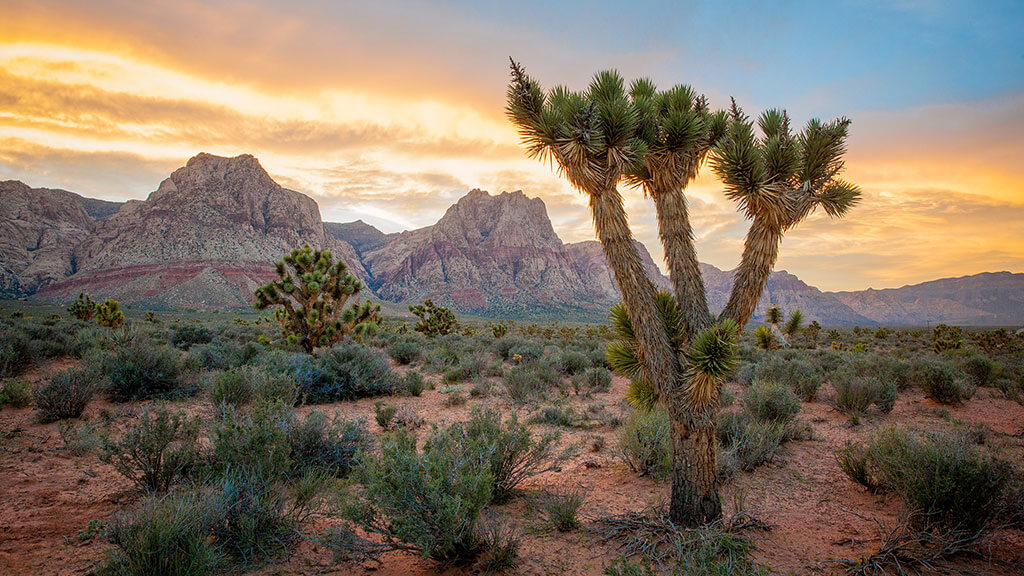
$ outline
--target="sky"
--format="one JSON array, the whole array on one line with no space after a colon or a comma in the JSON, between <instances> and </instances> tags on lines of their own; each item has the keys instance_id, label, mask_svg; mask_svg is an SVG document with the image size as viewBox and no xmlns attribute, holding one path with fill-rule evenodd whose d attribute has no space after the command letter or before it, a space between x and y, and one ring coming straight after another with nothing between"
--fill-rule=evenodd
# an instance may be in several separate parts
<instances>
[{"instance_id":1,"label":"sky","mask_svg":"<svg viewBox=\"0 0 1024 576\"><path fill-rule=\"evenodd\" d=\"M752 115L766 108L786 108L796 123L847 115L853 121L844 177L862 186L863 202L841 221L817 213L786 236L777 266L826 291L895 287L936 278L1002 270L1024 273L1024 33L1024 3L994 1L678 2L296 1L92 0L85 2L0 1L0 177L111 200L144 199L176 168L201 151L221 155L253 154L280 184L316 198L325 221L363 220L389 232L431 225L467 190L522 191L544 200L556 231L566 243L595 238L585 199L546 165L527 158L504 114L509 55L547 88L559 84L583 90L595 71L616 68L628 79L650 77L663 87L684 83L707 95L713 107L726 107L731 95ZM701 260L727 270L737 266L747 225L707 167L687 191ZM660 264L662 255L652 206L638 190L623 189L632 227Z\"/></svg>"}]
</instances>

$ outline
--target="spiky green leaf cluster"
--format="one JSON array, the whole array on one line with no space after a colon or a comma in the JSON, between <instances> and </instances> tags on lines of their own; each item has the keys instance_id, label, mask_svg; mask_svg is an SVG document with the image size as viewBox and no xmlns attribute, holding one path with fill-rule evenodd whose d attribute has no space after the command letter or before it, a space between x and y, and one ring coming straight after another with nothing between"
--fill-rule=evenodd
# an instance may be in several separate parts
<instances>
[{"instance_id":1,"label":"spiky green leaf cluster","mask_svg":"<svg viewBox=\"0 0 1024 576\"><path fill-rule=\"evenodd\" d=\"M711 166L725 186L726 195L737 203L749 219L762 218L783 231L799 222L818 205L830 216L836 218L844 215L860 198L860 188L837 177L844 167L843 159L850 121L844 117L826 123L812 118L798 134L792 131L789 118L785 110L771 109L762 113L754 124L733 101L728 128L711 153Z\"/></svg>"},{"instance_id":2,"label":"spiky green leaf cluster","mask_svg":"<svg viewBox=\"0 0 1024 576\"><path fill-rule=\"evenodd\" d=\"M376 332L380 307L367 301L357 301L345 309L348 299L362 290L362 282L347 271L347 265L341 260L335 262L330 251L315 250L306 245L292 251L276 264L277 279L259 287L255 292L254 308L261 310L277 305L276 317L282 327L282 335L290 342L300 343L310 353L317 347L333 345L355 330L360 337Z\"/></svg>"},{"instance_id":3,"label":"spiky green leaf cluster","mask_svg":"<svg viewBox=\"0 0 1024 576\"><path fill-rule=\"evenodd\" d=\"M692 408L702 410L714 405L717 401L721 385L735 370L739 361L739 348L736 340L740 330L738 324L729 318L724 320L698 334L690 344L686 354L687 366L687 383L686 396Z\"/></svg>"},{"instance_id":4,"label":"spiky green leaf cluster","mask_svg":"<svg viewBox=\"0 0 1024 576\"><path fill-rule=\"evenodd\" d=\"M119 301L108 299L96 308L96 315L97 323L101 326L117 329L124 325L124 315L119 306Z\"/></svg>"},{"instance_id":5,"label":"spiky green leaf cluster","mask_svg":"<svg viewBox=\"0 0 1024 576\"><path fill-rule=\"evenodd\" d=\"M789 337L795 336L802 328L804 318L802 312L798 309L792 311L784 329L784 333Z\"/></svg>"},{"instance_id":6,"label":"spiky green leaf cluster","mask_svg":"<svg viewBox=\"0 0 1024 576\"><path fill-rule=\"evenodd\" d=\"M66 310L73 317L87 322L93 319L96 312L97 305L88 294L80 293L77 298Z\"/></svg>"}]
</instances>

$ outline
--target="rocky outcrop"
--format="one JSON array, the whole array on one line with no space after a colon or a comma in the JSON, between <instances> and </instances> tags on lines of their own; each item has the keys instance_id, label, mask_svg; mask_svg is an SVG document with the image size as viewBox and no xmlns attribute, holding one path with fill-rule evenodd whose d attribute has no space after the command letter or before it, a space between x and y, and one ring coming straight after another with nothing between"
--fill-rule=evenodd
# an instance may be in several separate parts
<instances>
[{"instance_id":1,"label":"rocky outcrop","mask_svg":"<svg viewBox=\"0 0 1024 576\"><path fill-rule=\"evenodd\" d=\"M956 278L948 278L892 289L833 293L837 298L854 310L878 323L916 325L931 323L998 325L1024 325L1024 274L1005 272L984 273Z\"/></svg>"},{"instance_id":2,"label":"rocky outcrop","mask_svg":"<svg viewBox=\"0 0 1024 576\"><path fill-rule=\"evenodd\" d=\"M73 248L88 237L94 226L93 220L87 213L80 202L81 196L62 190L32 188L18 181L0 182L0 296L14 297L32 293L76 272L76 264Z\"/></svg>"},{"instance_id":3,"label":"rocky outcrop","mask_svg":"<svg viewBox=\"0 0 1024 576\"><path fill-rule=\"evenodd\" d=\"M586 283L575 267L570 252L554 232L542 200L529 198L519 191L492 196L482 190L473 190L451 207L435 225L394 235L382 246L362 254L375 290L380 299L396 302L415 302L428 298L462 312L491 315L531 315L576 311L599 314L606 301L605 294Z\"/></svg>"},{"instance_id":4,"label":"rocky outcrop","mask_svg":"<svg viewBox=\"0 0 1024 576\"><path fill-rule=\"evenodd\" d=\"M279 186L251 155L226 158L201 153L170 175L146 201L129 201L114 214L97 223L94 231L73 250L78 269L72 277L50 286L39 297L65 299L82 290L100 297L117 297L127 302L158 306L223 307L249 305L256 284L272 275L272 266L285 252L303 244L330 249L349 264L351 271L365 281L369 278L352 246L328 234L320 218L318 205L309 197Z\"/></svg>"},{"instance_id":5,"label":"rocky outcrop","mask_svg":"<svg viewBox=\"0 0 1024 576\"><path fill-rule=\"evenodd\" d=\"M324 222L327 232L336 238L349 244L359 253L370 251L382 247L388 239L388 235L361 220L357 220L353 222L343 223Z\"/></svg>"}]
</instances>

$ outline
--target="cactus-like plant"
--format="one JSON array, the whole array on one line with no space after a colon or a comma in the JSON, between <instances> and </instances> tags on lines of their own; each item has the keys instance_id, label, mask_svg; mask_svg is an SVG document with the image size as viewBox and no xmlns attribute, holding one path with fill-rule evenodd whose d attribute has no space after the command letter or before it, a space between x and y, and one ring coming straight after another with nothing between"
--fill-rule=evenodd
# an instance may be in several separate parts
<instances>
[{"instance_id":1,"label":"cactus-like plant","mask_svg":"<svg viewBox=\"0 0 1024 576\"><path fill-rule=\"evenodd\" d=\"M119 306L119 301L108 299L96 308L96 315L97 323L102 326L114 329L124 326L124 315Z\"/></svg>"},{"instance_id":2,"label":"cactus-like plant","mask_svg":"<svg viewBox=\"0 0 1024 576\"><path fill-rule=\"evenodd\" d=\"M766 350L769 350L775 347L775 344L772 329L768 326L762 325L755 328L754 334L759 348Z\"/></svg>"},{"instance_id":3,"label":"cactus-like plant","mask_svg":"<svg viewBox=\"0 0 1024 576\"><path fill-rule=\"evenodd\" d=\"M367 301L357 301L345 308L348 299L359 293L363 285L354 275L348 273L346 264L340 260L335 262L330 251L313 250L309 245L293 250L277 263L276 270L278 278L258 288L255 292L254 308L261 310L276 306L276 317L282 328L282 335L290 342L300 344L308 354L318 347L328 347L338 342L351 332L360 337L376 333L379 322L380 306Z\"/></svg>"},{"instance_id":4,"label":"cactus-like plant","mask_svg":"<svg viewBox=\"0 0 1024 576\"><path fill-rule=\"evenodd\" d=\"M962 329L958 326L949 326L945 324L939 324L933 328L933 346L936 353L940 353L959 349L962 347L964 339Z\"/></svg>"},{"instance_id":5,"label":"cactus-like plant","mask_svg":"<svg viewBox=\"0 0 1024 576\"><path fill-rule=\"evenodd\" d=\"M430 298L421 304L409 306L409 310L419 318L414 327L415 331L420 332L429 337L446 335L454 332L459 328L454 314L450 309L436 306Z\"/></svg>"},{"instance_id":6,"label":"cactus-like plant","mask_svg":"<svg viewBox=\"0 0 1024 576\"><path fill-rule=\"evenodd\" d=\"M491 331L494 338L497 339L503 338L507 334L509 329L508 325L501 323L495 323L491 325Z\"/></svg>"},{"instance_id":7,"label":"cactus-like plant","mask_svg":"<svg viewBox=\"0 0 1024 576\"><path fill-rule=\"evenodd\" d=\"M66 310L73 317L87 322L92 320L96 313L97 305L87 293L80 293L78 296Z\"/></svg>"},{"instance_id":8,"label":"cactus-like plant","mask_svg":"<svg viewBox=\"0 0 1024 576\"><path fill-rule=\"evenodd\" d=\"M817 346L817 342L818 336L821 330L821 326L818 321L814 320L804 330L805 335L810 344L815 347Z\"/></svg>"},{"instance_id":9,"label":"cactus-like plant","mask_svg":"<svg viewBox=\"0 0 1024 576\"><path fill-rule=\"evenodd\" d=\"M784 332L787 337L791 338L797 334L802 327L804 318L802 312L798 309L792 311L784 329Z\"/></svg>"}]
</instances>

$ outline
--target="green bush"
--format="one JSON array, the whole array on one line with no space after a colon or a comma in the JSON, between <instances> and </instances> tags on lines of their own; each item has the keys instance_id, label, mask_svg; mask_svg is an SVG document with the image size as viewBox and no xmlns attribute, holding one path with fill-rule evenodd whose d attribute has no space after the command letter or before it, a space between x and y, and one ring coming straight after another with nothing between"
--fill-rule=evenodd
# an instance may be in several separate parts
<instances>
[{"instance_id":1,"label":"green bush","mask_svg":"<svg viewBox=\"0 0 1024 576\"><path fill-rule=\"evenodd\" d=\"M649 412L631 411L625 422L619 430L617 450L619 457L623 459L632 470L643 476L666 477L671 469L672 448L669 419L667 414L661 407Z\"/></svg>"},{"instance_id":2,"label":"green bush","mask_svg":"<svg viewBox=\"0 0 1024 576\"><path fill-rule=\"evenodd\" d=\"M387 350L388 355L396 362L401 365L407 365L422 359L422 343L412 340L399 340L388 345Z\"/></svg>"},{"instance_id":3,"label":"green bush","mask_svg":"<svg viewBox=\"0 0 1024 576\"><path fill-rule=\"evenodd\" d=\"M485 448L493 481L492 497L494 502L503 503L509 501L519 484L528 478L554 469L561 458L555 457L554 450L559 436L553 432L534 439L527 425L520 423L514 414L503 423L497 411L476 409L466 423L453 425L446 433L461 438L461 444L482 443Z\"/></svg>"},{"instance_id":4,"label":"green bush","mask_svg":"<svg viewBox=\"0 0 1024 576\"><path fill-rule=\"evenodd\" d=\"M546 364L538 362L511 367L504 372L503 381L509 395L514 402L522 404L545 396L548 391L560 384L561 376L552 368Z\"/></svg>"},{"instance_id":5,"label":"green bush","mask_svg":"<svg viewBox=\"0 0 1024 576\"><path fill-rule=\"evenodd\" d=\"M592 365L587 355L581 352L570 350L564 350L554 358L555 368L562 374L568 376L573 376L581 373Z\"/></svg>"},{"instance_id":6,"label":"green bush","mask_svg":"<svg viewBox=\"0 0 1024 576\"><path fill-rule=\"evenodd\" d=\"M784 424L793 420L800 411L801 407L800 400L793 395L789 388L782 384L774 382L757 382L745 391L743 404L747 412L756 419L763 421Z\"/></svg>"},{"instance_id":7,"label":"green bush","mask_svg":"<svg viewBox=\"0 0 1024 576\"><path fill-rule=\"evenodd\" d=\"M193 324L188 324L174 327L171 339L171 344L177 348L187 350L192 346L198 344L207 344L213 340L213 332L208 328Z\"/></svg>"},{"instance_id":8,"label":"green bush","mask_svg":"<svg viewBox=\"0 0 1024 576\"><path fill-rule=\"evenodd\" d=\"M957 405L969 399L973 396L975 389L970 383L958 379L955 370L943 363L936 364L926 364L919 367L916 377L927 397L932 399L942 404Z\"/></svg>"},{"instance_id":9,"label":"green bush","mask_svg":"<svg viewBox=\"0 0 1024 576\"><path fill-rule=\"evenodd\" d=\"M479 566L485 575L515 568L518 564L521 535L512 522L508 518L491 513L484 516L479 531L479 537L484 549L479 559Z\"/></svg>"},{"instance_id":10,"label":"green bush","mask_svg":"<svg viewBox=\"0 0 1024 576\"><path fill-rule=\"evenodd\" d=\"M568 532L580 528L579 512L586 500L585 493L579 489L552 492L542 495L540 503L541 509L548 522L552 524L558 532Z\"/></svg>"},{"instance_id":11,"label":"green bush","mask_svg":"<svg viewBox=\"0 0 1024 576\"><path fill-rule=\"evenodd\" d=\"M573 377L572 382L574 390L578 392L596 392L601 393L609 391L612 383L612 375L611 371L603 367L595 367L591 368L587 368L584 372Z\"/></svg>"},{"instance_id":12,"label":"green bush","mask_svg":"<svg viewBox=\"0 0 1024 576\"><path fill-rule=\"evenodd\" d=\"M421 396L426 387L425 380L420 372L410 370L402 379L402 386L407 393L412 396L417 397Z\"/></svg>"},{"instance_id":13,"label":"green bush","mask_svg":"<svg viewBox=\"0 0 1024 576\"><path fill-rule=\"evenodd\" d=\"M116 442L107 440L103 444L103 460L112 464L115 469L142 490L148 492L165 492L177 481L186 477L199 461L200 451L198 443L200 427L199 420L189 418L182 412L172 412L165 406L152 407L147 406L142 411L138 418Z\"/></svg>"},{"instance_id":14,"label":"green bush","mask_svg":"<svg viewBox=\"0 0 1024 576\"><path fill-rule=\"evenodd\" d=\"M441 431L434 434L425 444L422 451L417 450L415 437L404 430L382 439L378 455L367 455L357 470L357 478L363 489L363 498L347 510L348 517L368 532L380 534L417 550L424 556L443 562L461 562L473 557L480 551L477 523L480 512L491 499L494 480L488 462L490 455L486 442L469 438L461 433L451 434Z\"/></svg>"},{"instance_id":15,"label":"green bush","mask_svg":"<svg viewBox=\"0 0 1024 576\"><path fill-rule=\"evenodd\" d=\"M23 370L31 363L31 354L29 348L29 340L21 331L14 329L5 329L0 332L0 377L8 377L19 374Z\"/></svg>"},{"instance_id":16,"label":"green bush","mask_svg":"<svg viewBox=\"0 0 1024 576\"><path fill-rule=\"evenodd\" d=\"M332 348L320 351L314 356L298 354L292 357L291 371L307 403L325 403L391 394L397 391L400 382L383 355L372 349L353 343L343 343Z\"/></svg>"},{"instance_id":17,"label":"green bush","mask_svg":"<svg viewBox=\"0 0 1024 576\"><path fill-rule=\"evenodd\" d=\"M16 408L22 408L28 406L32 400L32 392L31 387L27 380L17 379L9 379L4 381L0 389L0 406L8 406Z\"/></svg>"},{"instance_id":18,"label":"green bush","mask_svg":"<svg viewBox=\"0 0 1024 576\"><path fill-rule=\"evenodd\" d=\"M286 435L294 470L300 472L313 471L339 477L347 475L351 470L359 453L370 448L372 444L371 435L364 420L348 420L336 416L329 419L323 412L315 410L310 412L301 420L294 415L285 421Z\"/></svg>"},{"instance_id":19,"label":"green bush","mask_svg":"<svg viewBox=\"0 0 1024 576\"><path fill-rule=\"evenodd\" d=\"M721 446L719 474L726 478L737 470L750 471L762 465L773 462L782 444L790 438L787 432L790 428L790 424L775 421L751 419L742 414L725 413L721 416L718 431L719 441Z\"/></svg>"},{"instance_id":20,"label":"green bush","mask_svg":"<svg viewBox=\"0 0 1024 576\"><path fill-rule=\"evenodd\" d=\"M276 480L288 476L292 470L291 444L288 437L288 428L294 417L291 406L279 401L275 402L256 401L251 411L243 412L228 406L224 408L221 416L211 427L211 466L215 475L222 475L232 472L252 472L270 480Z\"/></svg>"},{"instance_id":21,"label":"green bush","mask_svg":"<svg viewBox=\"0 0 1024 576\"><path fill-rule=\"evenodd\" d=\"M33 398L39 412L41 422L46 423L80 416L91 399L96 389L94 373L86 369L68 369L52 375L48 383L37 385L33 390Z\"/></svg>"},{"instance_id":22,"label":"green bush","mask_svg":"<svg viewBox=\"0 0 1024 576\"><path fill-rule=\"evenodd\" d=\"M982 387L989 386L993 381L997 372L997 367L996 363L984 356L979 354L972 354L960 361L959 366L960 370L965 373L968 379L969 383L975 387Z\"/></svg>"},{"instance_id":23,"label":"green bush","mask_svg":"<svg viewBox=\"0 0 1024 576\"><path fill-rule=\"evenodd\" d=\"M214 521L213 510L208 502L194 493L148 497L134 513L116 515L107 530L107 535L114 548L99 573L114 576L205 576L215 572L220 564L220 554L209 538L209 531Z\"/></svg>"},{"instance_id":24,"label":"green bush","mask_svg":"<svg viewBox=\"0 0 1024 576\"><path fill-rule=\"evenodd\" d=\"M1006 464L985 454L968 435L955 431L915 432L896 427L878 430L869 439L865 447L846 447L840 457L852 461L842 468L852 479L868 487L889 490L900 496L915 523L927 528L936 527L976 530L985 526L998 510L1012 477L1012 471Z\"/></svg>"},{"instance_id":25,"label":"green bush","mask_svg":"<svg viewBox=\"0 0 1024 576\"><path fill-rule=\"evenodd\" d=\"M242 366L213 374L209 378L209 391L211 400L215 406L228 405L239 407L248 405L256 399L271 401L280 400L291 405L298 402L298 389L294 382L285 375L273 375L256 366Z\"/></svg>"},{"instance_id":26,"label":"green bush","mask_svg":"<svg viewBox=\"0 0 1024 576\"><path fill-rule=\"evenodd\" d=\"M169 347L137 339L127 346L121 347L103 357L100 363L100 372L105 374L108 382L107 390L113 402L126 402L156 398L168 398L178 391L179 379L182 369L182 363L179 352Z\"/></svg>"},{"instance_id":27,"label":"green bush","mask_svg":"<svg viewBox=\"0 0 1024 576\"><path fill-rule=\"evenodd\" d=\"M896 386L891 382L885 382L878 378L854 376L847 371L837 371L832 378L836 394L836 406L840 411L853 416L863 414L871 405L875 405L884 413L890 413L894 407L897 396Z\"/></svg>"}]
</instances>

